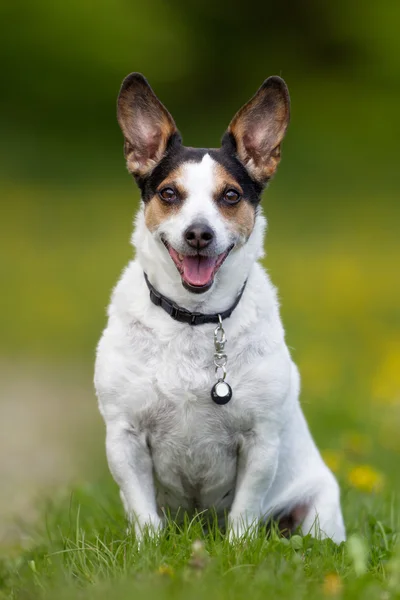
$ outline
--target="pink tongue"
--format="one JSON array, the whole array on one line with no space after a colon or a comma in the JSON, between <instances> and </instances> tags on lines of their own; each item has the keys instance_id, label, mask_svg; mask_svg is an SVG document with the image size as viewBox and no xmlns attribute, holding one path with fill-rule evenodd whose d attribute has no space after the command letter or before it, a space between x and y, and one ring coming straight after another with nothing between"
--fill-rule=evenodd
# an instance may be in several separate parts
<instances>
[{"instance_id":1,"label":"pink tongue","mask_svg":"<svg viewBox=\"0 0 400 600\"><path fill-rule=\"evenodd\" d=\"M187 283L198 286L202 286L208 284L212 278L217 261L217 257L184 256L182 264L183 266L183 277Z\"/></svg>"}]
</instances>

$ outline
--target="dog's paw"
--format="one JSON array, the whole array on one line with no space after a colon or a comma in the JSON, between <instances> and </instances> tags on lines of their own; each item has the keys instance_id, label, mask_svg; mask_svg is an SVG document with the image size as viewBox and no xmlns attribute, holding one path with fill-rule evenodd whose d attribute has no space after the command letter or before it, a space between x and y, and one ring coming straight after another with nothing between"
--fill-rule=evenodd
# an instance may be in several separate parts
<instances>
[{"instance_id":1,"label":"dog's paw","mask_svg":"<svg viewBox=\"0 0 400 600\"><path fill-rule=\"evenodd\" d=\"M252 517L249 515L244 515L234 516L230 515L228 519L228 538L231 543L234 543L245 538L251 538L257 533L258 529L258 525L259 521L257 517Z\"/></svg>"},{"instance_id":2,"label":"dog's paw","mask_svg":"<svg viewBox=\"0 0 400 600\"><path fill-rule=\"evenodd\" d=\"M157 515L149 516L144 519L141 519L136 516L132 518L129 518L129 525L126 532L129 536L134 532L138 546L140 547L144 539L157 539L161 535L164 524L162 519Z\"/></svg>"}]
</instances>

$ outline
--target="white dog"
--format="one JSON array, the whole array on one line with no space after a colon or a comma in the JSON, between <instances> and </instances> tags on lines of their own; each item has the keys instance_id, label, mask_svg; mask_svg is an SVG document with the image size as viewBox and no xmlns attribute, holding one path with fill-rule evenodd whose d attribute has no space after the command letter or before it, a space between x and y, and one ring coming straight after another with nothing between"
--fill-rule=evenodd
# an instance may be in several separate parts
<instances>
[{"instance_id":1,"label":"white dog","mask_svg":"<svg viewBox=\"0 0 400 600\"><path fill-rule=\"evenodd\" d=\"M299 403L299 375L286 346L276 292L258 260L262 256L265 221L259 204L262 190L273 175L280 159L280 146L289 121L289 95L283 79L271 76L233 119L219 149L196 149L184 147L173 120L141 74L131 74L124 80L118 100L118 119L124 135L127 164L141 191L142 200L132 237L137 256L126 268L112 295L108 324L98 345L95 380L100 409L106 424L106 447L110 469L121 490L121 497L128 517L139 537L145 528L154 532L162 528L164 508L173 514L213 509L221 519L227 514L230 537L240 536L272 516L319 537L329 537L338 543L345 539L337 481L322 460L310 434Z\"/></svg>"}]
</instances>

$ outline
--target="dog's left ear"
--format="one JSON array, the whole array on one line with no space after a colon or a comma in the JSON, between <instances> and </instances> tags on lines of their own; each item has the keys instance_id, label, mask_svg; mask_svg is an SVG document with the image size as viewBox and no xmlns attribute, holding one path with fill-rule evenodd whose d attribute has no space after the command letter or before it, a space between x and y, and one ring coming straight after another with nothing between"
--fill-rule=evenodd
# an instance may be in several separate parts
<instances>
[{"instance_id":1,"label":"dog's left ear","mask_svg":"<svg viewBox=\"0 0 400 600\"><path fill-rule=\"evenodd\" d=\"M169 139L177 130L173 118L157 97L143 75L139 73L132 73L124 79L118 98L117 109L117 118L125 139L124 150L128 168L131 173L140 177L147 176L163 157Z\"/></svg>"},{"instance_id":2,"label":"dog's left ear","mask_svg":"<svg viewBox=\"0 0 400 600\"><path fill-rule=\"evenodd\" d=\"M276 76L268 78L249 102L242 107L230 123L228 131L234 138L237 156L253 178L264 185L275 172L280 160L280 146L286 131L290 118L290 99L288 89L284 80Z\"/></svg>"}]
</instances>

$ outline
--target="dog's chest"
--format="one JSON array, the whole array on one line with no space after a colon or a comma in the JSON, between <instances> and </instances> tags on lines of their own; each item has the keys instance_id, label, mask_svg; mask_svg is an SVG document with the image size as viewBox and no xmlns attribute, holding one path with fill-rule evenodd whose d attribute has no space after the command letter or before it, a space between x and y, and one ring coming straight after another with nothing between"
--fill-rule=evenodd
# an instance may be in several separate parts
<instances>
[{"instance_id":1,"label":"dog's chest","mask_svg":"<svg viewBox=\"0 0 400 600\"><path fill-rule=\"evenodd\" d=\"M253 330L236 328L236 336L230 323L226 323L227 382L232 386L233 396L229 403L222 406L214 403L211 397L211 390L216 381L214 361L214 325L196 328L176 326L172 321L168 329L155 321L152 328L132 324L124 346L123 410L133 427L145 436L151 455L159 505L173 509L200 510L212 507L219 513L229 509L233 499L236 481L238 450L246 438L253 435L256 426L267 411L273 424L277 401L283 389L281 383L287 380L287 369L277 368L267 342L272 336L265 333L261 323Z\"/></svg>"},{"instance_id":2,"label":"dog's chest","mask_svg":"<svg viewBox=\"0 0 400 600\"><path fill-rule=\"evenodd\" d=\"M159 504L174 509L181 507L187 510L201 509L213 506L218 512L228 509L233 497L236 475L238 445L241 439L252 427L252 413L239 408L240 384L236 367L235 379L237 383L232 401L224 406L216 405L211 398L211 389L215 382L213 358L213 327L208 336L200 332L184 332L165 344L154 345L152 357L146 368L152 389L152 397L136 416L140 428L146 435L152 458Z\"/></svg>"},{"instance_id":3,"label":"dog's chest","mask_svg":"<svg viewBox=\"0 0 400 600\"><path fill-rule=\"evenodd\" d=\"M142 413L141 424L145 431L151 455L158 494L158 504L172 509L201 510L213 506L218 510L228 508L228 502L232 498L235 484L237 455L242 426L239 419L231 414L228 408L214 405L210 397L204 402L202 398L185 400L181 397L176 401L172 401L160 393L158 401Z\"/></svg>"}]
</instances>

